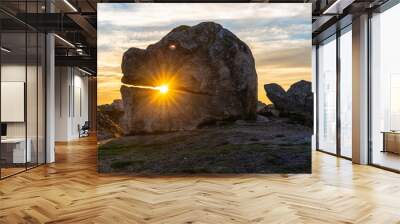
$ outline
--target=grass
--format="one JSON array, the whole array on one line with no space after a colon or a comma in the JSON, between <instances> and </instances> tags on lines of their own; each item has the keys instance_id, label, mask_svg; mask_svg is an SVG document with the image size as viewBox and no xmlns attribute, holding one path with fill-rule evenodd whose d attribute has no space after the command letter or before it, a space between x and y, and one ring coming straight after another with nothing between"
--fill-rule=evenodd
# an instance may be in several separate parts
<instances>
[{"instance_id":1,"label":"grass","mask_svg":"<svg viewBox=\"0 0 400 224\"><path fill-rule=\"evenodd\" d=\"M144 161L135 161L129 160L127 161L116 161L111 163L111 168L116 169L124 169L128 167L135 166L139 167L143 165L144 163Z\"/></svg>"},{"instance_id":2,"label":"grass","mask_svg":"<svg viewBox=\"0 0 400 224\"><path fill-rule=\"evenodd\" d=\"M305 152L309 151L309 145L302 144L298 145L291 145L287 144L277 145L252 143L254 144L224 144L216 146L206 147L183 148L177 149L173 144L160 146L159 144L137 145L132 144L126 145L116 145L104 147L99 149L99 157L100 163L105 160L111 160L110 168L115 171L128 171L139 172L144 171L152 173L187 173L191 174L196 173L236 173L259 172L267 172L283 170L294 173L310 169L304 166L307 162L302 165L291 164L291 158L301 158L305 156L302 160L306 160L307 156Z\"/></svg>"},{"instance_id":3,"label":"grass","mask_svg":"<svg viewBox=\"0 0 400 224\"><path fill-rule=\"evenodd\" d=\"M301 129L297 132L288 132L286 127L281 128L279 123L279 129L272 129L275 134L271 136L267 126L237 126L233 125L219 126L215 128L181 132L123 137L99 146L98 155L99 160L98 164L100 172L124 172L142 174L188 174L211 173L311 173L311 142L300 140L308 137L306 133L303 138L297 136L305 131ZM294 144L289 142L304 142L300 144Z\"/></svg>"},{"instance_id":4,"label":"grass","mask_svg":"<svg viewBox=\"0 0 400 224\"><path fill-rule=\"evenodd\" d=\"M118 161L111 163L111 167L114 169L119 169L126 168L126 167L131 165L134 164L134 161Z\"/></svg>"}]
</instances>

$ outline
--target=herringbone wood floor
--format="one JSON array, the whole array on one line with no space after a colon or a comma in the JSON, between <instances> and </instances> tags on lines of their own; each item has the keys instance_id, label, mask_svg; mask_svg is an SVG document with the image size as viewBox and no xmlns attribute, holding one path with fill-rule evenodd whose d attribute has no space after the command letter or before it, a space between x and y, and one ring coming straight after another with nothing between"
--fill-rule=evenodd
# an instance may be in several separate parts
<instances>
[{"instance_id":1,"label":"herringbone wood floor","mask_svg":"<svg viewBox=\"0 0 400 224\"><path fill-rule=\"evenodd\" d=\"M348 161L318 152L313 153L313 175L247 175L184 177L138 177L103 175L96 173L96 144L93 138L69 144L58 144L57 149L57 163L43 166L19 175L0 181L0 223L158 223L211 223L215 224L224 223L374 223L400 223L400 175L381 170L373 167L353 165Z\"/></svg>"}]
</instances>

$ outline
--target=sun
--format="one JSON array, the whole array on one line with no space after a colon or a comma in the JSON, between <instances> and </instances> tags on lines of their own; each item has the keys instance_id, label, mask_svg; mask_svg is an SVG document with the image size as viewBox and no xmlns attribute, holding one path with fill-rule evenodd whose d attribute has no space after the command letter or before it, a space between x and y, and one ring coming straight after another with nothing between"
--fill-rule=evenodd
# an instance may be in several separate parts
<instances>
[{"instance_id":1,"label":"sun","mask_svg":"<svg viewBox=\"0 0 400 224\"><path fill-rule=\"evenodd\" d=\"M168 85L160 85L162 86L158 86L157 88L161 94L166 94L169 90Z\"/></svg>"}]
</instances>

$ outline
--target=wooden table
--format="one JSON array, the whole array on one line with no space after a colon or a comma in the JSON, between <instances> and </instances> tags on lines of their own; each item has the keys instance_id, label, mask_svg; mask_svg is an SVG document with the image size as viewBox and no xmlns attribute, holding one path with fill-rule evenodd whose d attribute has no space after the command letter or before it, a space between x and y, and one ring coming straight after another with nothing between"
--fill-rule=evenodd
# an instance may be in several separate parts
<instances>
[{"instance_id":1,"label":"wooden table","mask_svg":"<svg viewBox=\"0 0 400 224\"><path fill-rule=\"evenodd\" d=\"M398 154L400 154L400 131L384 131L380 133L384 134L383 135L383 148L382 152L390 152Z\"/></svg>"}]
</instances>

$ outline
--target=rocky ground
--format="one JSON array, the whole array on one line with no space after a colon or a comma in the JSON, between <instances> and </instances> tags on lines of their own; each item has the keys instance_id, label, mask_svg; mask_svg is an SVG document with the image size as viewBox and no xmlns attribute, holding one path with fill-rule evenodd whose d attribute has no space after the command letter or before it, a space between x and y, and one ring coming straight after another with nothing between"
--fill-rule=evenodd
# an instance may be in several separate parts
<instances>
[{"instance_id":1,"label":"rocky ground","mask_svg":"<svg viewBox=\"0 0 400 224\"><path fill-rule=\"evenodd\" d=\"M239 121L228 123L221 123L196 130L166 133L162 134L141 135L129 136L117 138L100 145L98 156L98 168L100 172L118 172L139 175L180 174L225 173L307 173L311 172L311 137L312 129L295 123L289 119L279 118L264 118L256 122Z\"/></svg>"}]
</instances>

